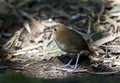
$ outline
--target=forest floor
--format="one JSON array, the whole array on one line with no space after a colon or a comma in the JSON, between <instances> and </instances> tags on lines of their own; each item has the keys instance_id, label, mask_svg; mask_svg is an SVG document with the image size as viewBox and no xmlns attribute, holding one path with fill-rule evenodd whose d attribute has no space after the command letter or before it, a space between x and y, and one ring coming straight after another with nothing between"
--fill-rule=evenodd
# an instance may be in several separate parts
<instances>
[{"instance_id":1,"label":"forest floor","mask_svg":"<svg viewBox=\"0 0 120 83\"><path fill-rule=\"evenodd\" d=\"M59 1L53 0L47 1L49 0L23 0L25 1L17 0L1 0L0 3L0 74L7 72L20 72L25 74L29 76L41 78L62 78L72 76L79 76L83 74L98 75L107 76L105 75L112 76L119 76L120 74L120 18L120 1L118 0L77 0L71 1L73 0L65 0ZM79 69L74 72L75 73L67 72L72 68L62 68L60 67L68 62L71 58L74 58L73 62L71 67L73 67L75 63L76 58L75 56L71 57L67 54L59 49L54 41L53 41L51 33L43 33L47 26L51 26L58 23L60 23L70 27L74 30L81 34L87 42L89 47L93 54L87 57L81 56L79 62Z\"/></svg>"}]
</instances>

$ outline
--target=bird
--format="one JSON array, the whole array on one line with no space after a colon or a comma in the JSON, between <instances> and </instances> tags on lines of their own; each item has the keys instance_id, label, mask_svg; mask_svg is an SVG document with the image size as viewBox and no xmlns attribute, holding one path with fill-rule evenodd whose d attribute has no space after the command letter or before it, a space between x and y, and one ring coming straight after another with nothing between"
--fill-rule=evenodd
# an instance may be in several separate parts
<instances>
[{"instance_id":1,"label":"bird","mask_svg":"<svg viewBox=\"0 0 120 83\"><path fill-rule=\"evenodd\" d=\"M81 53L87 51L85 52L90 52L89 46L88 45L84 38L80 35L82 34L80 34L74 30L70 28L68 27L70 26L66 26L62 24L57 24L52 26L46 31L48 32L52 32L53 38L53 39L56 43L59 48L63 51L69 54L76 54L77 56L76 62L73 69L72 69L68 72L75 72L77 70L78 66L78 61L80 57ZM61 67L65 67L70 66L70 65L73 60L72 58L66 65L65 65Z\"/></svg>"}]
</instances>

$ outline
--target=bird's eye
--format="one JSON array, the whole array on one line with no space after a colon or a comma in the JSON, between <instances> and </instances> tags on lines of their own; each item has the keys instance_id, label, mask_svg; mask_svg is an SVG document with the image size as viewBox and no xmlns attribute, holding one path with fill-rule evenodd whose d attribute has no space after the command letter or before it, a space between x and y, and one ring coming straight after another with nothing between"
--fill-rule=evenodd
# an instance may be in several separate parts
<instances>
[{"instance_id":1,"label":"bird's eye","mask_svg":"<svg viewBox=\"0 0 120 83\"><path fill-rule=\"evenodd\" d=\"M54 31L57 31L56 27L55 29L54 27Z\"/></svg>"}]
</instances>

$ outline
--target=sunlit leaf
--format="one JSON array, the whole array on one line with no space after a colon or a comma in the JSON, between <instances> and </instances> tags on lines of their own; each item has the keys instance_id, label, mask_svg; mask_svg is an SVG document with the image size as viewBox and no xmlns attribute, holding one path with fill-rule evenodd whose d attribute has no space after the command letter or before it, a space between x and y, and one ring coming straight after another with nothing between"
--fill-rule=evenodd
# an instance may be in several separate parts
<instances>
[{"instance_id":1,"label":"sunlit leaf","mask_svg":"<svg viewBox=\"0 0 120 83\"><path fill-rule=\"evenodd\" d=\"M118 5L114 7L109 11L110 15L111 13L120 12L120 5Z\"/></svg>"}]
</instances>

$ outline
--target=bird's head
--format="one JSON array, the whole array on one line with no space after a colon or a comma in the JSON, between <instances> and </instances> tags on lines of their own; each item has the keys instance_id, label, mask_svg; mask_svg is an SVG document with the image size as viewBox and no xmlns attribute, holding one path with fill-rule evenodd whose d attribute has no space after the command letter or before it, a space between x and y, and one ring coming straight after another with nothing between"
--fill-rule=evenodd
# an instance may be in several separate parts
<instances>
[{"instance_id":1,"label":"bird's head","mask_svg":"<svg viewBox=\"0 0 120 83\"><path fill-rule=\"evenodd\" d=\"M49 32L56 33L62 32L66 30L66 27L64 25L60 24L59 25L55 25L47 29L45 32Z\"/></svg>"}]
</instances>

